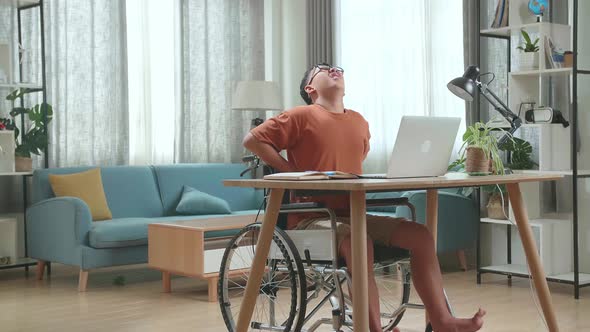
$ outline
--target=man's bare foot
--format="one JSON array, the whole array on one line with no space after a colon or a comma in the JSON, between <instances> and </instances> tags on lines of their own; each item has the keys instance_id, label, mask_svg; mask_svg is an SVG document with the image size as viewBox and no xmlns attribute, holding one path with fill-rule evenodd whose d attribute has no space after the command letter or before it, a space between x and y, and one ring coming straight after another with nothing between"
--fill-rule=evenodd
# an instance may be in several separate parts
<instances>
[{"instance_id":1,"label":"man's bare foot","mask_svg":"<svg viewBox=\"0 0 590 332\"><path fill-rule=\"evenodd\" d=\"M440 332L472 332L479 331L483 325L483 318L487 312L480 308L476 314L471 318L467 319L453 318L447 322L442 322L441 326L437 328L434 328L435 331Z\"/></svg>"}]
</instances>

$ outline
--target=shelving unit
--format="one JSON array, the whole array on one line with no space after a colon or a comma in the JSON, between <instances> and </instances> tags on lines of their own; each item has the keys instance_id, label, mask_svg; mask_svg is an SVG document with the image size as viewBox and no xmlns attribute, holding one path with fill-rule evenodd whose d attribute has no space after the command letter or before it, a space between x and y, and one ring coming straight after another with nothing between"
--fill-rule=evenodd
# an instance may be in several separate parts
<instances>
[{"instance_id":1,"label":"shelving unit","mask_svg":"<svg viewBox=\"0 0 590 332\"><path fill-rule=\"evenodd\" d=\"M10 0L12 16L8 34L11 38L10 43L10 58L8 62L11 66L8 82L0 83L0 95L3 101L5 96L16 89L23 88L28 89L28 94L35 93L40 93L40 99L44 106L47 102L46 90L45 59L44 22L43 5L43 0ZM29 37L24 35L23 30L23 26L24 16L31 13L36 10L38 13L40 32L39 45L34 45L40 49L39 53L41 66L40 81L35 83L23 82L24 74L24 64L20 59L20 52L17 56L18 45L23 45L23 38ZM18 219L22 219L24 238L24 257L20 257L16 259L10 264L0 265L0 270L12 268L24 267L28 271L30 266L36 265L36 261L31 259L27 258L27 230L26 226L27 190L27 179L31 177L32 172L0 172L1 177L22 177L23 199L23 211ZM21 141L24 137L25 120L23 116L17 123L21 133ZM48 167L48 151L46 146L44 153L44 157L43 162L45 167ZM25 98L21 97L19 101L21 107L25 107ZM34 19L35 15L30 15L29 19ZM43 129L47 134L47 128ZM45 112L42 113L46 116Z\"/></svg>"},{"instance_id":2,"label":"shelving unit","mask_svg":"<svg viewBox=\"0 0 590 332\"><path fill-rule=\"evenodd\" d=\"M488 28L495 12L490 11L493 0L479 0L478 5L480 31L477 42L481 69L483 73L491 64L482 64L481 45L494 45L491 52L498 51L495 61L506 61L497 67L506 68L506 103L515 113L519 113L520 103L534 101L538 106L548 106L560 111L571 124L566 128L560 124L525 124L514 134L533 144L533 158L538 164L538 171L563 175L565 179L537 186L536 192L527 192L531 188L521 188L527 207L531 212L530 224L535 234L538 248L548 276L547 280L574 285L574 298L579 298L580 288L590 286L590 262L579 259L590 253L590 171L590 128L590 113L577 111L590 106L590 40L585 35L583 39L578 38L578 34L586 35L590 28L590 24L585 22L590 15L590 2L574 0L550 2L549 12L542 22L536 22L536 17L526 11L527 0L510 0L508 26L494 29ZM517 229L507 220L481 218L477 258L478 284L483 273L503 274L508 276L529 277L522 250L513 239L518 236ZM522 41L521 32L524 28L533 40L539 37L538 68L521 70L518 65L520 53L516 48ZM572 68L553 68L545 53L546 36L560 49L574 51L574 62ZM475 121L484 121L491 116L486 103L480 103ZM493 126L502 128L509 125L504 121L497 121ZM481 206L485 195L479 196ZM525 123L524 112L519 115Z\"/></svg>"},{"instance_id":3,"label":"shelving unit","mask_svg":"<svg viewBox=\"0 0 590 332\"><path fill-rule=\"evenodd\" d=\"M531 70L512 72L510 74L511 77L527 76L531 76L556 75L562 74L565 75L571 75L572 73L572 68L556 68L552 69L545 69Z\"/></svg>"}]
</instances>

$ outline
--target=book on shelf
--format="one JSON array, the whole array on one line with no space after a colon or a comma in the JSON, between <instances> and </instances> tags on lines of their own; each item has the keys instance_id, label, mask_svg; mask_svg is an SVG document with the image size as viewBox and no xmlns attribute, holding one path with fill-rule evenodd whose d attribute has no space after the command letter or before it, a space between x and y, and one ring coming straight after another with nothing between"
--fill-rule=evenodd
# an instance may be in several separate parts
<instances>
[{"instance_id":1,"label":"book on shelf","mask_svg":"<svg viewBox=\"0 0 590 332\"><path fill-rule=\"evenodd\" d=\"M360 176L350 173L343 172L337 171L306 171L304 172L290 172L269 174L264 176L263 179L268 180L292 180L296 181L315 180L343 179L358 179Z\"/></svg>"},{"instance_id":2,"label":"book on shelf","mask_svg":"<svg viewBox=\"0 0 590 332\"><path fill-rule=\"evenodd\" d=\"M506 27L508 26L509 10L509 0L498 0L495 14L494 19L492 23L491 28L497 28Z\"/></svg>"},{"instance_id":3,"label":"book on shelf","mask_svg":"<svg viewBox=\"0 0 590 332\"><path fill-rule=\"evenodd\" d=\"M563 68L562 67L562 63L560 62L555 61L555 56L559 53L556 46L555 45L552 40L549 36L544 36L544 47L547 66L546 65L547 69Z\"/></svg>"}]
</instances>

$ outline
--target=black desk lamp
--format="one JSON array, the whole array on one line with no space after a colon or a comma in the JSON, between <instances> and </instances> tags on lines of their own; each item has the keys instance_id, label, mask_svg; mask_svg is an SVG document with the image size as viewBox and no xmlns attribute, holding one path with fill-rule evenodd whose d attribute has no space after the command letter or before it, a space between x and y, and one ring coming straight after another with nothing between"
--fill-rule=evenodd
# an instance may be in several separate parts
<instances>
[{"instance_id":1,"label":"black desk lamp","mask_svg":"<svg viewBox=\"0 0 590 332\"><path fill-rule=\"evenodd\" d=\"M467 101L473 101L473 97L477 89L495 109L498 112L509 121L511 128L507 133L512 134L522 125L522 120L504 104L498 96L488 89L487 83L483 83L478 80L481 76L493 73L487 73L480 75L480 71L477 66L471 65L465 71L462 77L458 77L450 81L447 85L448 89L457 96ZM498 145L502 145L509 137L509 135L505 134L498 141Z\"/></svg>"}]
</instances>

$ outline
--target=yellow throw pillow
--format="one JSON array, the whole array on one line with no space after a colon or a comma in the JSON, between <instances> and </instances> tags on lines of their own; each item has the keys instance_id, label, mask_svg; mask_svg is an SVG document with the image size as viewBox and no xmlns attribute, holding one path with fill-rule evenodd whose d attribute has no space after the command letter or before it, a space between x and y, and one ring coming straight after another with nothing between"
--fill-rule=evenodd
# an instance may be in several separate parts
<instances>
[{"instance_id":1,"label":"yellow throw pillow","mask_svg":"<svg viewBox=\"0 0 590 332\"><path fill-rule=\"evenodd\" d=\"M52 187L55 196L60 197L65 196L76 197L82 200L89 206L93 221L112 219L112 215L107 203L102 182L100 169L96 168L90 170L78 173L63 175L59 175L49 174L49 181Z\"/></svg>"}]
</instances>

